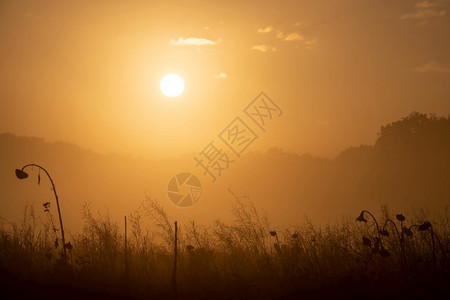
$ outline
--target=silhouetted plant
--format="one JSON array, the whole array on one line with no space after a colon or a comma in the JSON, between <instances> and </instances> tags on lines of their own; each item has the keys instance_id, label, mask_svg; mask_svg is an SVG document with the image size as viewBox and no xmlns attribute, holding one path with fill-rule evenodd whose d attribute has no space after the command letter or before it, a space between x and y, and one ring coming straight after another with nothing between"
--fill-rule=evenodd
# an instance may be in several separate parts
<instances>
[{"instance_id":1,"label":"silhouetted plant","mask_svg":"<svg viewBox=\"0 0 450 300\"><path fill-rule=\"evenodd\" d=\"M389 237L390 234L389 233L387 230L383 229L382 231L381 229L379 233L381 233L379 234L387 237Z\"/></svg>"},{"instance_id":2,"label":"silhouetted plant","mask_svg":"<svg viewBox=\"0 0 450 300\"><path fill-rule=\"evenodd\" d=\"M71 249L72 251L73 247L71 243L72 242L68 242L68 244L67 242L65 246L66 248L66 249L70 251Z\"/></svg>"},{"instance_id":3,"label":"silhouetted plant","mask_svg":"<svg viewBox=\"0 0 450 300\"><path fill-rule=\"evenodd\" d=\"M368 211L367 210L363 210L360 214L356 220L357 221L367 223L367 221L364 217L365 213L369 215L373 219L374 223L376 226L376 232L378 236L376 239L376 245L373 249L371 244L371 240L367 237L363 237L363 242L364 244L372 249L372 253L377 254L377 253L384 258L388 257L390 256L390 252L385 249L382 242L381 237L381 235L386 235L386 236L390 235L385 230L381 230L379 225L374 215Z\"/></svg>"},{"instance_id":4,"label":"silhouetted plant","mask_svg":"<svg viewBox=\"0 0 450 300\"><path fill-rule=\"evenodd\" d=\"M274 247L277 252L281 254L281 246L279 240L278 235L276 231L270 231L270 235L276 239L276 243L274 243Z\"/></svg>"},{"instance_id":5,"label":"silhouetted plant","mask_svg":"<svg viewBox=\"0 0 450 300\"><path fill-rule=\"evenodd\" d=\"M15 172L17 178L20 179L24 179L28 177L28 173L27 173L20 169L16 169Z\"/></svg>"},{"instance_id":6,"label":"silhouetted plant","mask_svg":"<svg viewBox=\"0 0 450 300\"><path fill-rule=\"evenodd\" d=\"M367 223L367 221L364 217L364 211L365 213L364 209L360 214L356 220L357 221L363 222Z\"/></svg>"},{"instance_id":7,"label":"silhouetted plant","mask_svg":"<svg viewBox=\"0 0 450 300\"><path fill-rule=\"evenodd\" d=\"M410 226L410 228L414 227L418 227L418 230L421 231L429 231L431 235L432 245L432 253L433 269L433 273L435 278L436 276L437 268L436 253L435 240L435 236L431 222L427 221L425 221L425 222L419 225L414 225Z\"/></svg>"},{"instance_id":8,"label":"silhouetted plant","mask_svg":"<svg viewBox=\"0 0 450 300\"><path fill-rule=\"evenodd\" d=\"M397 220L401 222L405 221L405 217L401 214L397 214L396 217Z\"/></svg>"},{"instance_id":9,"label":"silhouetted plant","mask_svg":"<svg viewBox=\"0 0 450 300\"><path fill-rule=\"evenodd\" d=\"M432 228L431 223L429 221L425 221L424 223L418 226L418 229L421 231L425 231L431 228Z\"/></svg>"},{"instance_id":10,"label":"silhouetted plant","mask_svg":"<svg viewBox=\"0 0 450 300\"><path fill-rule=\"evenodd\" d=\"M38 168L38 180L37 182L39 186L40 184L41 179L40 174L41 169L47 176L50 181L55 198L56 202L60 225L62 244L63 242L63 258L65 261L66 257L66 252L65 241L64 230L61 211L60 210L58 194L57 194L55 186L52 178L46 169L41 166L37 164L28 164L19 169L15 169L15 174L17 178L21 180L27 178L29 174L23 170L29 167L33 168L36 167ZM44 206L48 213L48 208L46 207L44 202ZM57 248L57 244L56 246L57 241L56 240L55 245Z\"/></svg>"},{"instance_id":11,"label":"silhouetted plant","mask_svg":"<svg viewBox=\"0 0 450 300\"><path fill-rule=\"evenodd\" d=\"M252 234L245 235L245 230L259 230L255 222L251 227L238 219L233 223L216 222L213 226L203 228L188 224L178 230L179 246L186 251L178 251L178 261L176 275L176 288L180 299L231 299L238 290L243 299L258 299L266 297L280 298L286 295L286 291L308 291L313 285L319 289L333 282L344 282L352 275L352 286L360 283L359 278L374 280L373 288L378 288L377 281L381 277L390 280L392 284L403 283L400 271L395 266L396 260L389 260L387 264L384 259L400 252L396 247L398 234L394 233L391 222L387 221L384 226L377 229L365 212L361 217L369 220L367 230L362 231L362 240L356 233L363 229L350 220L335 225L318 228L309 223L296 226L294 231L271 230L267 225L263 227L267 253L252 247L259 242L249 240L261 238ZM135 224L134 234L129 236L128 244L129 272L130 280L123 284L124 267L121 260L123 256L123 232L118 230L116 223L101 215L94 216L86 211L83 232L76 235L70 243L74 247L68 252L74 275L74 288L83 286L93 290L108 290L115 295L121 295L121 286L127 284L126 297L138 299L148 298L163 299L170 298L171 278L174 262L174 235L169 244L158 236L153 226L151 231L140 230L137 213L129 221ZM2 267L15 274L26 265L30 277L34 276L42 281L59 282L64 279L53 271L60 269L58 261L52 253L52 239L40 245L43 235L33 234L33 220L30 216L26 225L16 227L15 235L10 235L0 226L0 261ZM422 222L414 227L402 226L406 238L410 229L416 237L405 242L412 279L416 282L425 276L432 277L433 269L423 269L424 264L431 255L431 242L427 230L431 232L432 225L423 231L418 230ZM444 277L450 266L447 261L440 257L439 245L445 253L445 245L449 243L448 235L444 234L438 237L433 227L437 257L437 275ZM438 225L435 230L442 230L448 231L448 225ZM402 220L392 218L400 233L397 221ZM255 220L249 209L250 220ZM282 244L275 242L277 236ZM239 216L246 216L241 210ZM383 234L386 230L390 235Z\"/></svg>"},{"instance_id":12,"label":"silhouetted plant","mask_svg":"<svg viewBox=\"0 0 450 300\"><path fill-rule=\"evenodd\" d=\"M393 221L389 218L387 218L384 225L383 224L383 228L380 232L380 234L387 237L389 236L389 232L385 229L389 222L394 228L397 235L398 240L400 244L401 252L401 260L402 266L406 268L407 264L405 251L404 244L403 231L400 233L394 221ZM400 221L401 223L401 228L403 228L402 224L405 219L406 219L403 215L399 214L397 216L396 214L396 219Z\"/></svg>"}]
</instances>

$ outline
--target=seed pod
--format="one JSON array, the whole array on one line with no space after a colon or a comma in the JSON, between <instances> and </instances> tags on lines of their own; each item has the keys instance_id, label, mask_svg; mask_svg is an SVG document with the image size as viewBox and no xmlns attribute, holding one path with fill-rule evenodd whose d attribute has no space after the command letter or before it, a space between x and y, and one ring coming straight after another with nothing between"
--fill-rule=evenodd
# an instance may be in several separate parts
<instances>
[{"instance_id":1,"label":"seed pod","mask_svg":"<svg viewBox=\"0 0 450 300\"><path fill-rule=\"evenodd\" d=\"M367 221L364 217L364 211L362 211L358 218L355 220L360 222L364 222L366 223Z\"/></svg>"},{"instance_id":2,"label":"seed pod","mask_svg":"<svg viewBox=\"0 0 450 300\"><path fill-rule=\"evenodd\" d=\"M425 221L422 225L419 226L419 229L420 231L424 231L430 228L431 227L431 223L429 221Z\"/></svg>"},{"instance_id":3,"label":"seed pod","mask_svg":"<svg viewBox=\"0 0 450 300\"><path fill-rule=\"evenodd\" d=\"M401 214L397 214L396 217L398 221L405 221L405 217Z\"/></svg>"}]
</instances>

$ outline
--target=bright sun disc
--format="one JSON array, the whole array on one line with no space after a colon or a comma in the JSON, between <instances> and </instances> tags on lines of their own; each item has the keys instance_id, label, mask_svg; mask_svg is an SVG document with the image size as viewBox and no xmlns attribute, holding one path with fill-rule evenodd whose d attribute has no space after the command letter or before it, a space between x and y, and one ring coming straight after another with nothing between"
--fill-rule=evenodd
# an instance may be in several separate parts
<instances>
[{"instance_id":1,"label":"bright sun disc","mask_svg":"<svg viewBox=\"0 0 450 300\"><path fill-rule=\"evenodd\" d=\"M179 75L175 74L169 74L165 76L162 79L160 83L160 87L163 94L169 97L175 97L179 95L183 92L184 88L184 82L182 78Z\"/></svg>"}]
</instances>

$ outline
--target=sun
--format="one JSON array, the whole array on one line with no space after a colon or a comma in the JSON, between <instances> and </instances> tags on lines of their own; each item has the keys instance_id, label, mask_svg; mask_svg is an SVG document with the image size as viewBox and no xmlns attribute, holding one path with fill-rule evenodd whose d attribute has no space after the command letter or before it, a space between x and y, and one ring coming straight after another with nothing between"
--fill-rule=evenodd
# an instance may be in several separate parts
<instances>
[{"instance_id":1,"label":"sun","mask_svg":"<svg viewBox=\"0 0 450 300\"><path fill-rule=\"evenodd\" d=\"M167 74L169 75L164 76L161 81L160 83L160 87L163 94L169 97L174 97L178 96L183 92L184 88L184 82L182 78L179 75L175 74Z\"/></svg>"}]
</instances>

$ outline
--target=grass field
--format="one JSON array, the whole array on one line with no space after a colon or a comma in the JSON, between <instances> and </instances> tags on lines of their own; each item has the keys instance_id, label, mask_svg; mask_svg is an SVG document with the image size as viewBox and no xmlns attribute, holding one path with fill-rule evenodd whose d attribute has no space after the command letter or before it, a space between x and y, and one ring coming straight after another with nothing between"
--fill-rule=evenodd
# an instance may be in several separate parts
<instances>
[{"instance_id":1,"label":"grass field","mask_svg":"<svg viewBox=\"0 0 450 300\"><path fill-rule=\"evenodd\" d=\"M381 297L390 299L447 298L450 294L448 284L450 277L450 228L448 211L433 218L421 210L412 216L392 214L385 207L375 214L376 222L369 212L319 228L308 222L284 228L271 228L267 217L256 209L249 200L236 197L233 207L234 223L228 224L218 221L211 225L178 224L175 268L175 224L156 201L147 198L139 209L127 218L128 227L126 241L123 229L106 215L93 215L86 204L83 209L84 230L80 233L66 238L67 257L63 255L58 229L52 224L51 211L38 212L30 205L25 208L23 222L13 223L2 222L0 242L1 294L7 299L33 298L38 299L119 299L123 298L150 299L320 299L373 299Z\"/></svg>"}]
</instances>

